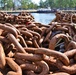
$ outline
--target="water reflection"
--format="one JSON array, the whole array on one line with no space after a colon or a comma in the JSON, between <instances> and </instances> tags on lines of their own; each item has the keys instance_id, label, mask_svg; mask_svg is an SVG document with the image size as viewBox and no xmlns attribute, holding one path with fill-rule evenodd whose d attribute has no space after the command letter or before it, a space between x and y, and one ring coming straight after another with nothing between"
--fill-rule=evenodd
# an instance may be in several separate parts
<instances>
[{"instance_id":1,"label":"water reflection","mask_svg":"<svg viewBox=\"0 0 76 75\"><path fill-rule=\"evenodd\" d=\"M34 17L36 22L39 22L43 24L48 24L55 18L55 14L53 13L31 13Z\"/></svg>"}]
</instances>

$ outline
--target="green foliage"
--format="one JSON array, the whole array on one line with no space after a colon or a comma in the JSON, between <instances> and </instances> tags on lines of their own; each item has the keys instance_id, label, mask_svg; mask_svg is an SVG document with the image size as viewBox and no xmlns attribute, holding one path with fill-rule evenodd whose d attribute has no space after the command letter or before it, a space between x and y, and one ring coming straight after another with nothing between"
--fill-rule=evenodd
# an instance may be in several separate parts
<instances>
[{"instance_id":1,"label":"green foliage","mask_svg":"<svg viewBox=\"0 0 76 75\"><path fill-rule=\"evenodd\" d=\"M4 10L6 8L7 0L0 0L1 4L1 5L3 8Z\"/></svg>"},{"instance_id":2,"label":"green foliage","mask_svg":"<svg viewBox=\"0 0 76 75\"><path fill-rule=\"evenodd\" d=\"M12 8L14 4L12 0L7 0L7 9L11 9Z\"/></svg>"},{"instance_id":3,"label":"green foliage","mask_svg":"<svg viewBox=\"0 0 76 75\"><path fill-rule=\"evenodd\" d=\"M28 7L28 0L21 0L21 6L23 9L27 9Z\"/></svg>"},{"instance_id":4,"label":"green foliage","mask_svg":"<svg viewBox=\"0 0 76 75\"><path fill-rule=\"evenodd\" d=\"M49 3L47 4L49 4L51 8L71 8L76 7L76 0L47 0L45 1Z\"/></svg>"},{"instance_id":5,"label":"green foliage","mask_svg":"<svg viewBox=\"0 0 76 75\"><path fill-rule=\"evenodd\" d=\"M36 3L35 5L32 1L29 5L29 9L38 9L36 8L38 7Z\"/></svg>"},{"instance_id":6,"label":"green foliage","mask_svg":"<svg viewBox=\"0 0 76 75\"><path fill-rule=\"evenodd\" d=\"M15 1L14 3L13 0L5 0L0 0L0 4L1 8L5 10L5 9L9 10L12 9L16 9L14 8L19 9L17 8L26 9L31 9L44 8L50 7L53 8L59 8L63 9L64 8L65 9L70 8L74 8L75 7L76 9L76 0L45 0L47 1L40 0L39 5L38 5L33 2L31 1L33 0L14 0ZM17 3L18 1L20 5L19 6L19 7L14 4L18 4ZM17 1L17 2L16 2L16 1Z\"/></svg>"},{"instance_id":7,"label":"green foliage","mask_svg":"<svg viewBox=\"0 0 76 75\"><path fill-rule=\"evenodd\" d=\"M41 8L45 7L44 6L44 4L43 0L40 0L40 4L39 2Z\"/></svg>"},{"instance_id":8,"label":"green foliage","mask_svg":"<svg viewBox=\"0 0 76 75\"><path fill-rule=\"evenodd\" d=\"M24 9L36 9L37 8L37 4L35 4L30 0L22 0L20 1L21 5L21 8Z\"/></svg>"}]
</instances>

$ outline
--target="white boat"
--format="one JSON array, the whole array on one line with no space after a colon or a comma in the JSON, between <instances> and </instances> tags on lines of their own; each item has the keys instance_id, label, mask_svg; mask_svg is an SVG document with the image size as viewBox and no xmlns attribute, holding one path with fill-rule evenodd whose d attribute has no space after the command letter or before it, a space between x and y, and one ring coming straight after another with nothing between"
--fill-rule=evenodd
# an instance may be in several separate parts
<instances>
[{"instance_id":1,"label":"white boat","mask_svg":"<svg viewBox=\"0 0 76 75\"><path fill-rule=\"evenodd\" d=\"M37 12L40 13L52 13L56 12L56 9L52 9L44 8L40 8L42 9L38 9Z\"/></svg>"}]
</instances>

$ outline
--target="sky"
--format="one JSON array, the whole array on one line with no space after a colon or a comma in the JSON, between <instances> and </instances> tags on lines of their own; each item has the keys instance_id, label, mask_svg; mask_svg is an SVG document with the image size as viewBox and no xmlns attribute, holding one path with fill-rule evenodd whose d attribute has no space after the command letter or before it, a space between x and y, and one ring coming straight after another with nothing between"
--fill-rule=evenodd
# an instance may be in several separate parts
<instances>
[{"instance_id":1,"label":"sky","mask_svg":"<svg viewBox=\"0 0 76 75\"><path fill-rule=\"evenodd\" d=\"M39 4L39 1L41 0L33 0L31 1L37 4ZM42 0L44 1L46 0Z\"/></svg>"}]
</instances>

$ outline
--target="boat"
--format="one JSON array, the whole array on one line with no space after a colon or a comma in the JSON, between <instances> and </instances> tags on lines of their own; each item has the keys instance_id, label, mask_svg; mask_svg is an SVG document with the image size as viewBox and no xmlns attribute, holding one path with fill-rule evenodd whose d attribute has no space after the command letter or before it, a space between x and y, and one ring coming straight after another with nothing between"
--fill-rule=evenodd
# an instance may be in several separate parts
<instances>
[{"instance_id":1,"label":"boat","mask_svg":"<svg viewBox=\"0 0 76 75\"><path fill-rule=\"evenodd\" d=\"M40 9L39 10L38 8L37 13L55 13L56 11L56 9L50 9L46 8L48 9L42 8Z\"/></svg>"}]
</instances>

